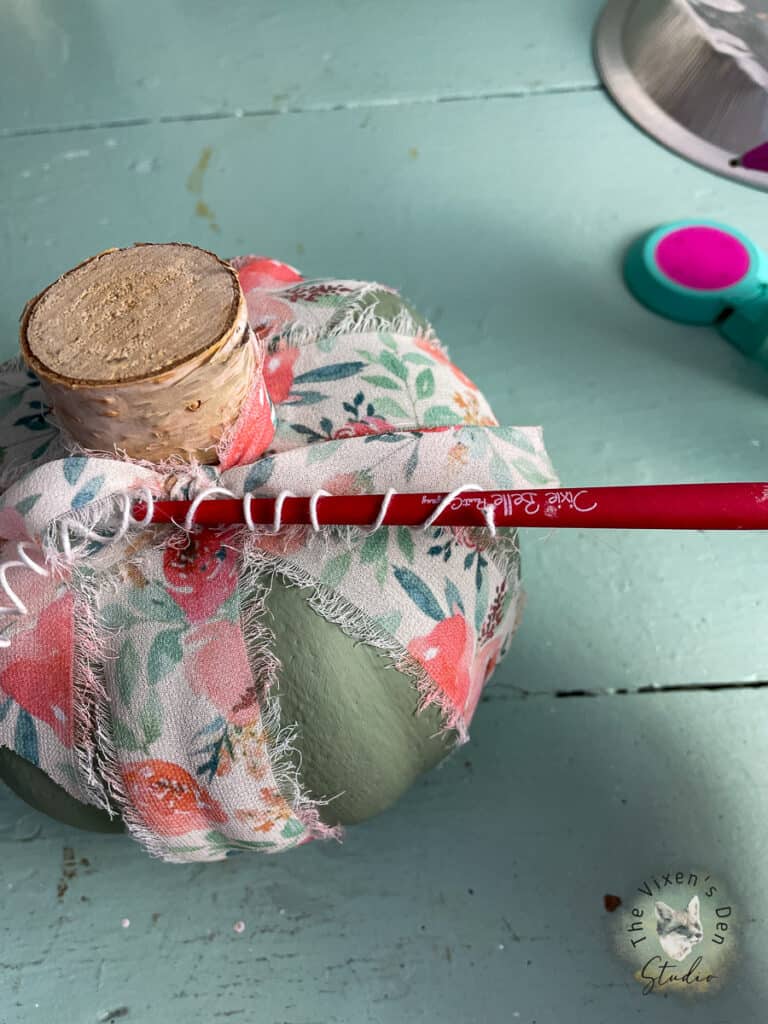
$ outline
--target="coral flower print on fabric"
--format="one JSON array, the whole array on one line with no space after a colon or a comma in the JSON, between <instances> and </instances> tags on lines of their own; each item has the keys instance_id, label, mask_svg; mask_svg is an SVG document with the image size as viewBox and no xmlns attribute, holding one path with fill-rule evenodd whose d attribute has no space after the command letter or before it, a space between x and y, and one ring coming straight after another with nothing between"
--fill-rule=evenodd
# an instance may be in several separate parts
<instances>
[{"instance_id":1,"label":"coral flower print on fabric","mask_svg":"<svg viewBox=\"0 0 768 1024\"><path fill-rule=\"evenodd\" d=\"M154 759L135 763L124 771L124 781L140 819L147 827L161 835L172 836L203 830L228 821L225 812L196 781L190 774L177 764L161 760Z\"/></svg>"},{"instance_id":2,"label":"coral flower print on fabric","mask_svg":"<svg viewBox=\"0 0 768 1024\"><path fill-rule=\"evenodd\" d=\"M275 403L281 403L287 401L290 395L294 377L294 367L299 354L299 349L284 342L272 349L265 360L264 367L264 377L269 394Z\"/></svg>"},{"instance_id":3,"label":"coral flower print on fabric","mask_svg":"<svg viewBox=\"0 0 768 1024\"><path fill-rule=\"evenodd\" d=\"M74 631L72 594L65 594L38 611L27 624L28 628L15 634L13 642L14 660L0 671L0 690L19 705L21 725L17 719L16 750L37 765L38 727L43 722L54 734L60 743L68 747L72 745L72 703L73 641Z\"/></svg>"},{"instance_id":4,"label":"coral flower print on fabric","mask_svg":"<svg viewBox=\"0 0 768 1024\"><path fill-rule=\"evenodd\" d=\"M458 612L442 620L425 636L414 639L409 645L408 650L423 667L452 706L463 711L466 705L470 687L470 673L474 651L474 642L472 633L464 616Z\"/></svg>"}]
</instances>

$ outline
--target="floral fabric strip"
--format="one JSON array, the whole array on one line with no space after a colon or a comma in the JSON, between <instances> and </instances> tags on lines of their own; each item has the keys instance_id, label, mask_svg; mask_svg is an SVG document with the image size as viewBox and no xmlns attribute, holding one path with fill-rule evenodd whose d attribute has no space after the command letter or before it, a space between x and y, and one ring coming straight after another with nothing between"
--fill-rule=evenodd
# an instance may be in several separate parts
<instances>
[{"instance_id":1,"label":"floral fabric strip","mask_svg":"<svg viewBox=\"0 0 768 1024\"><path fill-rule=\"evenodd\" d=\"M261 612L265 571L310 588L312 606L351 635L381 648L411 678L423 701L439 705L445 724L464 738L484 685L509 644L520 610L519 563L514 532L503 531L493 540L485 529L361 530L285 528L276 536L267 531L135 528L120 534L122 502L142 491L191 497L216 484L236 494L381 493L388 489L446 491L470 483L489 488L547 486L557 483L538 428L499 427L484 397L395 293L378 285L341 281L306 282L282 264L246 256L237 265L264 371L224 444L219 467L194 466L184 473L88 454L73 454L46 411L35 378L12 363L0 375L0 412L5 451L0 516L3 561L18 559L18 542L47 576L21 564L7 574L27 613L7 617L9 647L0 650L0 742L31 761L78 799L115 808L151 852L169 860L214 860L241 848L274 853L328 833L287 762L288 736L278 734L275 688L278 672ZM62 547L67 521L80 525L70 535L71 559Z\"/></svg>"}]
</instances>

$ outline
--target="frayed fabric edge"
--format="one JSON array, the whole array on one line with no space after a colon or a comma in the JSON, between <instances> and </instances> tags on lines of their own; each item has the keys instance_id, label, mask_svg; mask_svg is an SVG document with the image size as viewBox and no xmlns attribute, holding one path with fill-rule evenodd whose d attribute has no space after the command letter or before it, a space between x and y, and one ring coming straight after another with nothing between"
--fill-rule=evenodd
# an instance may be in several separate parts
<instances>
[{"instance_id":1,"label":"frayed fabric edge","mask_svg":"<svg viewBox=\"0 0 768 1024\"><path fill-rule=\"evenodd\" d=\"M280 662L273 648L273 634L266 622L266 599L272 582L273 570L258 559L252 557L246 540L239 582L239 591L241 602L241 621L247 654L254 679L263 682L260 687L259 699L262 724L267 735L271 769L277 786L312 839L342 839L343 831L341 826L328 826L321 820L319 808L330 802L328 798L316 797L305 792L300 782L301 754L296 745L297 731L295 726L280 726L279 679ZM269 575L265 583L264 578L265 568Z\"/></svg>"},{"instance_id":2,"label":"frayed fabric edge","mask_svg":"<svg viewBox=\"0 0 768 1024\"><path fill-rule=\"evenodd\" d=\"M311 608L324 619L336 625L355 641L365 643L377 650L393 668L411 678L419 698L417 714L434 705L440 712L444 732L454 731L457 735L457 746L468 741L468 725L462 712L455 708L438 685L415 658L394 638L379 626L368 614L341 595L323 584L304 570L284 558L261 551L255 544L257 536L250 538L245 547L245 563L256 572L280 576L286 584L309 590L308 602Z\"/></svg>"},{"instance_id":3,"label":"frayed fabric edge","mask_svg":"<svg viewBox=\"0 0 768 1024\"><path fill-rule=\"evenodd\" d=\"M399 294L382 284L365 282L350 301L342 306L330 320L321 326L295 320L271 338L267 348L271 350L282 342L291 347L304 347L316 343L322 338L337 338L347 335L357 335L380 332L409 337L423 337L442 352L448 354L443 344L439 342L431 325L427 323L419 323L409 309L403 308L393 317L386 317L377 313L374 305L367 305L370 296L380 292Z\"/></svg>"},{"instance_id":4,"label":"frayed fabric edge","mask_svg":"<svg viewBox=\"0 0 768 1024\"><path fill-rule=\"evenodd\" d=\"M76 594L75 644L74 715L78 738L76 755L79 769L93 802L113 817L120 816L132 837L138 841L151 856L170 861L168 848L161 837L149 830L134 810L124 785L120 763L113 740L113 727L110 703L99 669L110 655L110 631L99 624L96 612L96 592L89 587L89 580L75 571L72 584Z\"/></svg>"},{"instance_id":5,"label":"frayed fabric edge","mask_svg":"<svg viewBox=\"0 0 768 1024\"><path fill-rule=\"evenodd\" d=\"M73 709L76 766L85 802L104 810L113 818L119 816L130 834L152 856L169 862L176 859L170 853L165 837L151 831L136 812L125 787L120 762L115 745L111 704L103 678L103 667L112 654L114 631L100 623L97 612L98 598L104 587L119 585L107 568L93 577L82 569L81 562L88 552L86 543L74 550L72 562L65 561L58 546L58 520L51 524L43 540L43 549L52 572L59 573L66 567L72 570L71 587L75 598L74 615L74 640ZM103 522L106 509L116 513L117 507L113 496L80 511L75 517L81 525L93 526L98 522Z\"/></svg>"},{"instance_id":6,"label":"frayed fabric edge","mask_svg":"<svg viewBox=\"0 0 768 1024\"><path fill-rule=\"evenodd\" d=\"M338 319L332 318L323 330L323 336L334 337L350 334L385 333L412 337L423 336L432 340L434 333L430 325L418 323L412 312L404 306L394 317L384 317L377 313L374 305L366 305L366 300L372 295L382 291L392 293L390 289L378 284L372 283L361 289L351 302L341 309Z\"/></svg>"}]
</instances>

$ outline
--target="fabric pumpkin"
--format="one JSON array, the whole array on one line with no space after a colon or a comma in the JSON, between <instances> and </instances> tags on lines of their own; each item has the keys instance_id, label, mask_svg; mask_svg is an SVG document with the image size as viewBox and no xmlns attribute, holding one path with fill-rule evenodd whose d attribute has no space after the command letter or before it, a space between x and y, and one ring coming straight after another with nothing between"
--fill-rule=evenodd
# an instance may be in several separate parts
<instances>
[{"instance_id":1,"label":"fabric pumpkin","mask_svg":"<svg viewBox=\"0 0 768 1024\"><path fill-rule=\"evenodd\" d=\"M515 532L438 528L361 530L285 528L275 537L268 530L144 528L111 543L81 545L71 565L62 560L50 527L54 520L98 523L118 517L121 495L168 492L166 468L68 452L68 442L47 413L35 376L13 362L0 372L5 484L0 504L5 559L25 535L53 571L44 579L16 566L7 578L26 603L27 614L7 618L9 646L0 652L0 773L21 793L31 792L25 772L35 772L37 804L60 816L62 790L68 808L86 806L89 826L95 807L120 818L149 851L168 860L215 860L242 848L274 853L329 834L386 807L425 769L465 738L483 688L508 645L521 608ZM264 371L222 447L219 467L174 468L173 497L192 497L214 484L234 493L382 493L388 489L443 492L471 482L489 488L555 486L556 481L538 428L500 427L480 390L450 360L428 327L391 289L354 281L302 281L297 272L273 261L248 256L236 261ZM51 784L40 799L39 768Z\"/></svg>"}]
</instances>

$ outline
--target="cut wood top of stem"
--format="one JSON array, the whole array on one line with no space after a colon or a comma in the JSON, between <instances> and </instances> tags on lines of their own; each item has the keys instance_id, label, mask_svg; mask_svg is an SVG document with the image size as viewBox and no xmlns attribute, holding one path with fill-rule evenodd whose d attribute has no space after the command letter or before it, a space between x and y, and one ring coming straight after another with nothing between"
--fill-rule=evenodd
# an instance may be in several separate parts
<instances>
[{"instance_id":1,"label":"cut wood top of stem","mask_svg":"<svg viewBox=\"0 0 768 1024\"><path fill-rule=\"evenodd\" d=\"M215 345L231 327L241 300L235 271L212 253L185 244L139 244L131 248L111 250L93 257L59 278L31 304L22 326L22 346L33 369L43 369L50 376L86 384L140 380L158 375Z\"/></svg>"}]
</instances>

